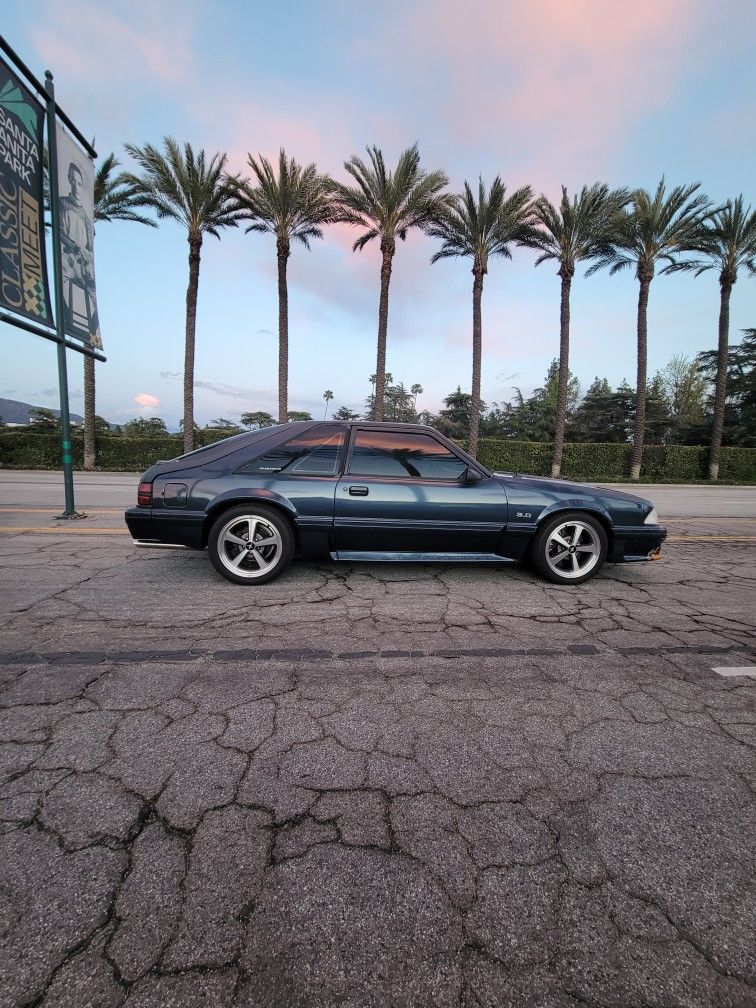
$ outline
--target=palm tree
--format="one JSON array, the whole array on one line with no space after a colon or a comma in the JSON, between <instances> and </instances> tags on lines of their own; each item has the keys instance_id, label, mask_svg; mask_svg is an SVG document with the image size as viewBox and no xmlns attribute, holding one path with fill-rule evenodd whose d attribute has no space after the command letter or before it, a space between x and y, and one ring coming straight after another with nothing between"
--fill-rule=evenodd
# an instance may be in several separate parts
<instances>
[{"instance_id":1,"label":"palm tree","mask_svg":"<svg viewBox=\"0 0 756 1008\"><path fill-rule=\"evenodd\" d=\"M114 153L110 153L101 163L97 169L94 181L94 222L118 220L138 222L155 228L155 222L136 211L145 205L144 198L140 196L134 187L125 182L123 173L114 174L115 170L120 164ZM95 372L95 358L83 354L84 404L84 418L83 431L84 435L83 464L84 470L93 470L95 465L95 407L96 395Z\"/></svg>"},{"instance_id":2,"label":"palm tree","mask_svg":"<svg viewBox=\"0 0 756 1008\"><path fill-rule=\"evenodd\" d=\"M334 398L334 393L328 389L323 393L323 397L325 402L324 420L327 416L328 407L328 403Z\"/></svg>"},{"instance_id":3,"label":"palm tree","mask_svg":"<svg viewBox=\"0 0 756 1008\"><path fill-rule=\"evenodd\" d=\"M235 180L230 178L225 171L227 159L226 153L216 153L209 160L203 148L196 154L188 142L181 147L171 136L163 139L164 153L149 143L143 147L127 144L126 149L142 170L142 174L124 173L123 179L157 214L158 218L175 220L186 227L189 247L189 277L186 296L183 441L185 451L191 451L194 443L194 373L196 318L201 249L204 236L209 235L219 238L221 228L236 227L242 216L235 193Z\"/></svg>"},{"instance_id":4,"label":"palm tree","mask_svg":"<svg viewBox=\"0 0 756 1008\"><path fill-rule=\"evenodd\" d=\"M706 257L705 261L696 263L696 275L713 268L719 269L720 297L716 382L715 387L714 412L709 461L709 478L714 481L718 479L727 390L729 335L729 307L732 288L737 280L738 271L742 266L752 275L756 275L756 210L744 206L742 195L716 211L703 231L698 249Z\"/></svg>"},{"instance_id":5,"label":"palm tree","mask_svg":"<svg viewBox=\"0 0 756 1008\"><path fill-rule=\"evenodd\" d=\"M569 375L570 305L571 286L577 262L593 259L605 252L618 216L629 199L626 190L610 191L607 185L597 182L569 199L566 187L562 186L562 200L556 207L542 194L535 204L535 218L538 226L526 244L540 252L535 266L552 259L558 263L557 273L561 280L560 329L560 350L556 413L551 478L558 478L561 474L566 418Z\"/></svg>"},{"instance_id":6,"label":"palm tree","mask_svg":"<svg viewBox=\"0 0 756 1008\"><path fill-rule=\"evenodd\" d=\"M639 284L637 319L637 363L636 404L630 477L634 482L639 479L644 443L647 390L647 319L649 292L658 264L664 262L661 275L689 267L689 262L678 258L680 254L694 249L699 241L702 227L711 214L710 203L705 195L698 192L701 183L675 187L668 194L662 177L653 196L647 190L637 189L630 196L630 211L624 214L618 224L618 230L610 248L585 273L589 275L604 267L610 267L610 275L632 266Z\"/></svg>"},{"instance_id":7,"label":"palm tree","mask_svg":"<svg viewBox=\"0 0 756 1008\"><path fill-rule=\"evenodd\" d=\"M286 423L288 415L288 304L287 265L293 240L298 240L309 250L311 239L323 237L321 225L332 222L336 219L336 203L332 195L333 183L312 164L302 167L281 148L277 172L265 157L248 155L248 163L254 174L255 185L244 179L239 183L237 193L246 218L253 221L246 230L272 234L276 240L278 276L279 326L279 422Z\"/></svg>"},{"instance_id":8,"label":"palm tree","mask_svg":"<svg viewBox=\"0 0 756 1008\"><path fill-rule=\"evenodd\" d=\"M408 232L415 228L425 229L430 223L449 203L449 197L440 193L449 182L443 171L423 172L420 168L420 155L417 143L402 153L393 172L386 169L383 153L375 146L367 148L369 163L354 155L343 165L356 184L334 183L334 192L340 204L340 220L365 229L353 246L353 251L361 250L374 239L379 241L381 257L376 376L373 419L383 420L384 407L389 288L397 238L405 240Z\"/></svg>"},{"instance_id":9,"label":"palm tree","mask_svg":"<svg viewBox=\"0 0 756 1008\"><path fill-rule=\"evenodd\" d=\"M417 398L419 394L423 394L424 388L418 383L416 383L411 386L410 393L413 397L413 407L416 413L417 405Z\"/></svg>"},{"instance_id":10,"label":"palm tree","mask_svg":"<svg viewBox=\"0 0 756 1008\"><path fill-rule=\"evenodd\" d=\"M489 256L500 255L511 259L510 245L529 240L533 232L532 189L527 185L507 196L501 178L497 175L487 193L484 183L480 178L477 199L468 182L465 182L463 195L455 197L451 208L441 213L427 230L429 235L441 239L443 243L440 249L432 258L433 263L445 258L464 256L473 259L473 349L471 405L468 450L472 456L476 455L480 420L481 390L482 320L481 312L483 279L488 270Z\"/></svg>"}]
</instances>

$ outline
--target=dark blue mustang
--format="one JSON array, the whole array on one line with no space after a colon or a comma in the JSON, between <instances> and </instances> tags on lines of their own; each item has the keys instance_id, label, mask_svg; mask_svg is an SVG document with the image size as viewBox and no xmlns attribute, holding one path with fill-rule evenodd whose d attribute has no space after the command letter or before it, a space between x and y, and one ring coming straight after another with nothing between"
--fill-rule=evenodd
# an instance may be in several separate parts
<instances>
[{"instance_id":1,"label":"dark blue mustang","mask_svg":"<svg viewBox=\"0 0 756 1008\"><path fill-rule=\"evenodd\" d=\"M633 495L599 487L508 473L492 473L433 428L419 425L357 422L351 423L305 421L241 434L168 461L156 462L143 476L138 489L138 506L125 512L126 522L137 545L174 545L208 550L213 566L227 579L240 584L259 584L272 580L286 568L295 552L303 557L356 561L378 561L507 563L528 559L537 572L555 583L578 584L593 576L605 561L618 562L656 558L666 534L651 503Z\"/></svg>"}]
</instances>

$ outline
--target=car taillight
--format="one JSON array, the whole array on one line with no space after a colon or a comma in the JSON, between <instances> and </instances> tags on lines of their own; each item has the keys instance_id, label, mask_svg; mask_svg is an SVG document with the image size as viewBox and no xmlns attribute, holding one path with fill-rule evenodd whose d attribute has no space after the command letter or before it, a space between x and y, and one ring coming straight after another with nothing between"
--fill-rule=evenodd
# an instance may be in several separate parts
<instances>
[{"instance_id":1,"label":"car taillight","mask_svg":"<svg viewBox=\"0 0 756 1008\"><path fill-rule=\"evenodd\" d=\"M152 483L148 482L143 482L138 485L137 501L138 505L150 507L152 506Z\"/></svg>"}]
</instances>

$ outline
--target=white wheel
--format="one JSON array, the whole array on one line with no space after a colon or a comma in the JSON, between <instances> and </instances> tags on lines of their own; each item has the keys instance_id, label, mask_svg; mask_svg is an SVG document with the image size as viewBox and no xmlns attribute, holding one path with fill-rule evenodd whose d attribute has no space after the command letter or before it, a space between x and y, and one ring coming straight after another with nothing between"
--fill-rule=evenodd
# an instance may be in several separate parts
<instances>
[{"instance_id":1,"label":"white wheel","mask_svg":"<svg viewBox=\"0 0 756 1008\"><path fill-rule=\"evenodd\" d=\"M227 579L241 584L260 583L272 580L289 564L293 550L293 539L289 523L272 509L261 506L248 505L236 507L222 514L213 525L208 542L208 550L213 565Z\"/></svg>"},{"instance_id":2,"label":"white wheel","mask_svg":"<svg viewBox=\"0 0 756 1008\"><path fill-rule=\"evenodd\" d=\"M573 584L587 580L595 574L603 563L607 552L607 536L600 522L588 515L578 513L556 516L539 529L533 542L532 555L534 566L546 578L556 583Z\"/></svg>"}]
</instances>

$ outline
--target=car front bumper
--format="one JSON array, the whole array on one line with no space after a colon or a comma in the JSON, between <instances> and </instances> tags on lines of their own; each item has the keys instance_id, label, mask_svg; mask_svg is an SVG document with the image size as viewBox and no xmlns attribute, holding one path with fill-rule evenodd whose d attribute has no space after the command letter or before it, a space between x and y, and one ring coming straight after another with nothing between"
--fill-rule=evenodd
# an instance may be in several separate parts
<instances>
[{"instance_id":1,"label":"car front bumper","mask_svg":"<svg viewBox=\"0 0 756 1008\"><path fill-rule=\"evenodd\" d=\"M614 563L629 562L634 562L659 559L661 546L667 536L667 529L659 526L640 526L642 527L615 528L612 542L607 560Z\"/></svg>"}]
</instances>

